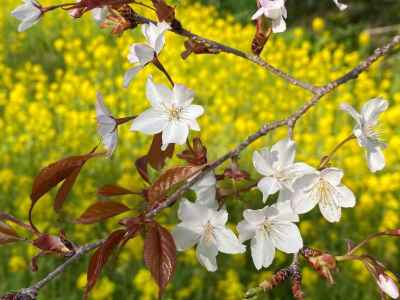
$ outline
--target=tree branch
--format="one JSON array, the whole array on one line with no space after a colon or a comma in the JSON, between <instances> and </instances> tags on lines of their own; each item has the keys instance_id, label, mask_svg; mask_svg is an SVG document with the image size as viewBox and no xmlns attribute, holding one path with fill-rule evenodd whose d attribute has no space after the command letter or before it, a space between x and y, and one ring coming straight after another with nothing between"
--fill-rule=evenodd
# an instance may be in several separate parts
<instances>
[{"instance_id":1,"label":"tree branch","mask_svg":"<svg viewBox=\"0 0 400 300\"><path fill-rule=\"evenodd\" d=\"M181 36L186 37L196 42L201 44L206 45L217 52L222 52L235 55L242 58L252 62L267 70L273 74L281 78L294 85L302 88L311 92L315 94L319 92L319 88L309 83L304 82L296 78L273 66L258 56L253 54L244 52L240 50L221 43L198 35L182 27L178 28L172 28L171 31ZM134 21L141 24L146 23L156 23L156 22L141 15L135 13L133 17Z\"/></svg>"}]
</instances>

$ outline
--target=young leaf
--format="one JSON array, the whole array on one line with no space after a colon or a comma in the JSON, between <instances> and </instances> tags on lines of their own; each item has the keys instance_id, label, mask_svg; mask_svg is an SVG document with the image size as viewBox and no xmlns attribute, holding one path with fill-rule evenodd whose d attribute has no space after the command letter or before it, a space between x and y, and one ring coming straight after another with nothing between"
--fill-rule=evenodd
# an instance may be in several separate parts
<instances>
[{"instance_id":1,"label":"young leaf","mask_svg":"<svg viewBox=\"0 0 400 300\"><path fill-rule=\"evenodd\" d=\"M165 21L169 23L172 23L175 19L175 9L167 4L166 4L165 0L152 0L152 2L156 11L157 16L160 22Z\"/></svg>"},{"instance_id":2,"label":"young leaf","mask_svg":"<svg viewBox=\"0 0 400 300\"><path fill-rule=\"evenodd\" d=\"M165 151L161 151L162 138L162 134L157 134L153 136L152 143L148 152L147 155L140 158L135 161L135 165L138 171L141 176L146 182L150 184L150 181L148 173L148 165L152 166L155 170L160 170L164 167L166 159L172 157L174 152L174 144L170 144Z\"/></svg>"},{"instance_id":3,"label":"young leaf","mask_svg":"<svg viewBox=\"0 0 400 300\"><path fill-rule=\"evenodd\" d=\"M0 245L10 243L21 240L23 238L20 238L16 231L10 226L7 224L1 221L0 222Z\"/></svg>"},{"instance_id":4,"label":"young leaf","mask_svg":"<svg viewBox=\"0 0 400 300\"><path fill-rule=\"evenodd\" d=\"M87 274L87 285L85 289L84 295L84 299L88 299L89 293L94 286L104 266L108 260L114 249L120 244L123 239L125 234L126 234L126 230L121 229L113 232L108 237L104 242L96 251L91 258L89 264Z\"/></svg>"},{"instance_id":5,"label":"young leaf","mask_svg":"<svg viewBox=\"0 0 400 300\"><path fill-rule=\"evenodd\" d=\"M160 298L167 285L174 275L176 266L176 246L173 238L169 231L157 223L153 222L148 225L144 245L144 261L158 285L159 287Z\"/></svg>"},{"instance_id":6,"label":"young leaf","mask_svg":"<svg viewBox=\"0 0 400 300\"><path fill-rule=\"evenodd\" d=\"M39 199L59 183L65 180L64 184L61 187L57 194L54 207L57 212L61 208L64 201L68 195L82 167L88 159L89 159L99 154L94 153L95 149L93 149L90 153L83 155L67 157L48 166L42 169L35 179L33 185L31 195L31 206L29 212L29 218L30 222L33 227L32 216L32 212L35 205Z\"/></svg>"},{"instance_id":7,"label":"young leaf","mask_svg":"<svg viewBox=\"0 0 400 300\"><path fill-rule=\"evenodd\" d=\"M138 194L125 188L121 187L117 185L107 185L98 189L97 194L103 196L110 197L115 196L119 196L133 194Z\"/></svg>"},{"instance_id":8,"label":"young leaf","mask_svg":"<svg viewBox=\"0 0 400 300\"><path fill-rule=\"evenodd\" d=\"M200 170L201 170L203 166L186 165L188 166L180 166L172 168L168 170L158 178L158 180L148 189L147 196L150 203L153 203L161 201L164 199L169 189L170 189L175 185L184 181L191 177Z\"/></svg>"},{"instance_id":9,"label":"young leaf","mask_svg":"<svg viewBox=\"0 0 400 300\"><path fill-rule=\"evenodd\" d=\"M76 223L85 224L90 224L98 222L107 219L125 212L130 210L127 206L121 203L110 201L99 201L90 206L76 221Z\"/></svg>"},{"instance_id":10,"label":"young leaf","mask_svg":"<svg viewBox=\"0 0 400 300\"><path fill-rule=\"evenodd\" d=\"M42 234L36 239L32 242L33 245L39 249L46 252L51 252L61 254L67 256L74 250L70 248L66 245L66 244L60 237L47 234Z\"/></svg>"},{"instance_id":11,"label":"young leaf","mask_svg":"<svg viewBox=\"0 0 400 300\"><path fill-rule=\"evenodd\" d=\"M162 140L162 134L160 133L155 135L154 134L153 140L148 153L147 155L148 159L148 163L156 170L160 170L164 167L166 159L168 158L172 158L174 151L174 144L169 144L166 150L164 151L161 150Z\"/></svg>"}]
</instances>

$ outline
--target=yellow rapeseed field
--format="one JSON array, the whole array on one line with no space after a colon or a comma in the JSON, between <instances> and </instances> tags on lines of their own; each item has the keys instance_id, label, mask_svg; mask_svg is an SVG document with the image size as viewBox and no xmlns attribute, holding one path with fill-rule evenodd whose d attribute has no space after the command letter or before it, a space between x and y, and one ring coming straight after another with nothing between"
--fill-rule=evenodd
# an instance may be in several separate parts
<instances>
[{"instance_id":1,"label":"yellow rapeseed field","mask_svg":"<svg viewBox=\"0 0 400 300\"><path fill-rule=\"evenodd\" d=\"M96 132L94 104L97 90L104 94L106 103L116 117L140 114L149 105L144 94L146 77L152 73L157 81L166 81L153 66L147 67L127 89L123 89L123 75L130 67L127 57L129 44L144 41L138 29L116 38L98 27L89 15L80 20L74 20L61 10L51 14L26 33L17 33L17 22L9 14L20 0L3 0L0 16L0 209L26 220L30 201L29 196L33 178L42 167L65 156L87 152L100 141ZM390 58L385 64L377 64L368 72L325 97L319 106L308 113L297 125L294 138L298 144L298 159L314 165L340 141L352 132L352 120L338 108L340 103L347 102L358 108L370 98L379 96L390 100L390 108L382 117L382 136L389 145L385 152L387 167L377 174L371 174L367 168L363 152L355 141L346 145L333 160L333 164L345 170L344 183L358 195L356 208L344 210L341 223L329 224L316 212L303 217L300 226L306 245L341 253L345 250L345 238L360 240L363 236L381 229L399 227L400 163L400 87L399 64ZM183 49L183 38L167 32L166 46L159 57L176 82L185 84L196 92L196 101L205 107L206 114L199 119L202 129L200 136L207 146L211 160L223 154L265 123L285 117L310 98L309 93L293 86L245 60L227 54L190 56L185 62L179 57ZM129 131L128 125L120 129L120 143L112 158L92 160L86 165L76 184L60 217L50 209L54 194L44 197L35 208L34 217L41 230L56 233L62 227L73 240L84 243L100 238L117 225L115 219L99 225L74 225L70 223L88 206L96 200L96 189L104 184L116 183L129 188L136 188L142 184L134 167L134 160L145 153L151 141L149 136ZM360 33L356 52L334 40L334 28L329 28L321 17L310 21L308 28L291 28L287 33L273 36L262 55L270 63L305 81L323 84L337 77L353 67L371 51L371 37L366 33ZM258 273L247 255L223 256L217 274L208 274L197 262L193 250L179 254L178 271L165 299L241 299L242 293L284 264L287 258L280 253L271 269ZM90 299L156 299L157 289L142 262L142 242L140 238L129 243L116 262L112 262L92 294ZM255 28L251 24L241 25L230 16L220 17L213 7L181 1L177 9L177 17L189 30L247 51ZM376 299L378 295L362 265L348 264L339 267L343 272L338 275L338 286L330 288L305 266L304 277L305 292L313 299L365 299ZM29 273L29 261L36 251L26 244L17 246L8 246L0 248L0 292L26 286L61 261L57 258L41 259L39 275ZM70 268L70 272L44 289L40 299L80 299L86 278L85 273L87 260ZM371 243L371 251L399 271L399 243L392 238ZM241 166L254 174L250 160L253 150L268 145L286 135L286 129L282 129L254 143L241 157ZM231 221L238 221L245 202L260 201L260 193L252 192L241 200L228 203L235 215ZM174 209L160 215L160 221L172 225L176 220ZM276 299L290 299L285 287L274 292ZM127 197L124 201L132 206L139 206L137 198Z\"/></svg>"}]
</instances>

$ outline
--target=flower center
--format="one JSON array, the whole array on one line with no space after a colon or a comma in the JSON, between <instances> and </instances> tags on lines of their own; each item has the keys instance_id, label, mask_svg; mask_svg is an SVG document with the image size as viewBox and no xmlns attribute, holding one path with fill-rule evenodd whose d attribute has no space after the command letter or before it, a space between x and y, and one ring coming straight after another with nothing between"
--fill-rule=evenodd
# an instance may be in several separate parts
<instances>
[{"instance_id":1,"label":"flower center","mask_svg":"<svg viewBox=\"0 0 400 300\"><path fill-rule=\"evenodd\" d=\"M177 107L174 105L172 105L171 108L168 109L169 117L170 122L172 120L178 120L180 119L180 115L182 111L182 108L178 107Z\"/></svg>"},{"instance_id":2,"label":"flower center","mask_svg":"<svg viewBox=\"0 0 400 300\"><path fill-rule=\"evenodd\" d=\"M316 195L318 200L323 204L327 205L333 201L334 201L335 188L327 181L321 178L320 177L319 181L314 188L313 191Z\"/></svg>"},{"instance_id":3,"label":"flower center","mask_svg":"<svg viewBox=\"0 0 400 300\"><path fill-rule=\"evenodd\" d=\"M268 233L272 231L272 222L270 220L266 220L262 225L263 229L266 233Z\"/></svg>"},{"instance_id":4,"label":"flower center","mask_svg":"<svg viewBox=\"0 0 400 300\"><path fill-rule=\"evenodd\" d=\"M207 223L204 228L204 238L206 243L208 244L212 242L214 238L214 233L213 235L214 229L214 227L209 223L211 222L207 222Z\"/></svg>"},{"instance_id":5,"label":"flower center","mask_svg":"<svg viewBox=\"0 0 400 300\"><path fill-rule=\"evenodd\" d=\"M380 132L380 131L376 126L369 124L367 124L363 126L363 132L367 138L368 138L374 141L381 141Z\"/></svg>"}]
</instances>

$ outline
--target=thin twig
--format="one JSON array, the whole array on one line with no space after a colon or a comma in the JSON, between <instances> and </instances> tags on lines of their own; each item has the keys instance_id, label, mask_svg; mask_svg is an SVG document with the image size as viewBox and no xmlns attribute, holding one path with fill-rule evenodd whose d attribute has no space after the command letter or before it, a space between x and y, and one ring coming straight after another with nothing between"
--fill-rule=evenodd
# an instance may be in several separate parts
<instances>
[{"instance_id":1,"label":"thin twig","mask_svg":"<svg viewBox=\"0 0 400 300\"><path fill-rule=\"evenodd\" d=\"M171 31L177 34L188 38L196 42L207 46L219 52L229 53L247 60L252 62L258 65L267 70L273 74L279 77L296 86L300 87L309 91L315 94L319 92L319 88L309 83L304 82L296 78L273 66L258 56L250 53L248 53L213 40L208 39L204 37L198 35L184 28L171 28ZM136 13L133 17L136 22L141 24L146 23L156 23L156 22Z\"/></svg>"}]
</instances>

